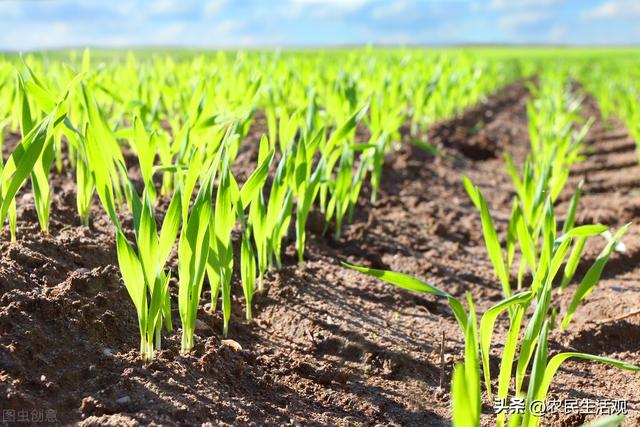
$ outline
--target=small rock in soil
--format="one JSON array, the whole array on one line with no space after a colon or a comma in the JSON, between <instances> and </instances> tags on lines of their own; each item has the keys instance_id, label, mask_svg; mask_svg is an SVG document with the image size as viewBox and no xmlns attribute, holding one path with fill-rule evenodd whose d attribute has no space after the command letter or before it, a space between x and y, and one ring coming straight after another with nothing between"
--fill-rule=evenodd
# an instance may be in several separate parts
<instances>
[{"instance_id":1,"label":"small rock in soil","mask_svg":"<svg viewBox=\"0 0 640 427\"><path fill-rule=\"evenodd\" d=\"M126 404L132 401L130 397L125 395L126 396L119 397L121 398L116 399L116 403L119 404Z\"/></svg>"}]
</instances>

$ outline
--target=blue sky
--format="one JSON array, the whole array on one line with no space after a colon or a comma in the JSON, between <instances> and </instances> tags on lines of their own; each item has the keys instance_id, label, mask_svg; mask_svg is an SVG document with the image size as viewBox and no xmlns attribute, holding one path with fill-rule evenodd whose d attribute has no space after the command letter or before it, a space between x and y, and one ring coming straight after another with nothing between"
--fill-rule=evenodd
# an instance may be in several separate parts
<instances>
[{"instance_id":1,"label":"blue sky","mask_svg":"<svg viewBox=\"0 0 640 427\"><path fill-rule=\"evenodd\" d=\"M640 44L640 0L401 0L393 1L371 0L135 0L0 0L0 50L27 50L43 48L96 46L118 47L148 45L210 47L272 47L361 44L367 43L392 44L524 43L609 44Z\"/></svg>"}]
</instances>

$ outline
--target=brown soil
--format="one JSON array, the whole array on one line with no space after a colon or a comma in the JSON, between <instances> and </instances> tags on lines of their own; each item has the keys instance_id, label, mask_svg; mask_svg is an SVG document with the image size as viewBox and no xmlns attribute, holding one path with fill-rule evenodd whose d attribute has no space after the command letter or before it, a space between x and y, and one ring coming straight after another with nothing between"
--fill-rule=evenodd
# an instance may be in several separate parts
<instances>
[{"instance_id":1,"label":"brown soil","mask_svg":"<svg viewBox=\"0 0 640 427\"><path fill-rule=\"evenodd\" d=\"M484 248L479 219L460 182L464 173L480 186L502 230L510 210L512 190L500 153L508 149L519 162L527 152L526 87L518 82L458 118L432 127L429 140L448 153L447 158L433 156L404 143L385 165L383 186L376 205L371 207L365 190L354 222L339 241L312 233L308 238L306 269L297 269L292 242L286 247L285 268L266 277L267 293L255 297L254 322L244 322L240 296L236 298L230 336L242 349L221 342L221 316L201 312L195 351L188 357L179 354L179 330L166 336L157 359L147 367L137 358L137 318L117 271L111 226L96 204L91 227L82 227L76 217L73 177L55 173L51 236L40 235L32 198L26 191L19 199L19 242L10 245L6 228L0 246L0 408L16 410L53 409L59 423L93 425L181 424L252 425L450 425L448 384L453 363L462 359L463 339L449 309L434 298L402 291L339 266L339 260L399 271L420 277L459 296L470 290L481 313L502 297ZM552 333L551 351L571 350L589 352L640 364L640 316L611 320L640 306L640 229L633 225L625 240L627 252L613 257L603 280L576 314L568 331ZM587 181L578 222L598 221L617 228L640 213L639 172L634 144L620 123L614 122L607 129L599 120L589 135L590 159L576 166L567 194L580 177ZM594 364L568 361L559 372L551 389L551 397L627 399L630 411L629 425L640 425L640 376ZM242 150L234 171L242 176L255 162L255 150L250 145ZM441 333L446 335L444 390L439 388ZM545 425L579 425L580 418L548 417ZM566 308L575 287L553 302ZM496 343L503 341L506 322L498 321ZM587 266L603 244L589 245ZM491 425L491 408L487 405L483 423ZM590 102L586 113L598 116L597 106ZM256 142L260 129L253 130L248 144ZM559 210L566 209L568 195L564 195ZM494 345L497 365L500 344Z\"/></svg>"}]
</instances>

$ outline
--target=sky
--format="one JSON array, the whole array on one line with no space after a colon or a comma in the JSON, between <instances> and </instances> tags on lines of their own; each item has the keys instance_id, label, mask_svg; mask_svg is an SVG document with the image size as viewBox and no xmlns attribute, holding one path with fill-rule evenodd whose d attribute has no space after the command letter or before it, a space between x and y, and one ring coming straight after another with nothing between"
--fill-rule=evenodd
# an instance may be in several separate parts
<instances>
[{"instance_id":1,"label":"sky","mask_svg":"<svg viewBox=\"0 0 640 427\"><path fill-rule=\"evenodd\" d=\"M640 0L401 0L393 1L371 0L212 0L0 0L0 50L21 51L67 47L121 47L154 46L221 47L227 48L333 46L364 44L421 45L439 45L481 43L602 45L617 44L640 44Z\"/></svg>"}]
</instances>

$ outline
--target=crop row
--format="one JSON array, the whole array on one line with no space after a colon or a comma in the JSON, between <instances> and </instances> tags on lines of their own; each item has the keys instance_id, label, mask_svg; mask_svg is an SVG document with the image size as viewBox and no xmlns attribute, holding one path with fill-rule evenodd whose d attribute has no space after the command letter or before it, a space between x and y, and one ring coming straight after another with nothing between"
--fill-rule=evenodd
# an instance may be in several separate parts
<instances>
[{"instance_id":1,"label":"crop row","mask_svg":"<svg viewBox=\"0 0 640 427\"><path fill-rule=\"evenodd\" d=\"M380 188L384 159L393 150L405 123L418 146L432 150L424 136L430 123L453 115L510 81L521 76L523 69L517 61L480 59L461 54L437 56L414 52L346 52L321 55L301 54L225 54L192 56L178 60L165 55L136 59L132 54L121 60L95 61L87 50L82 56L61 60L33 56L0 62L0 124L4 130L18 134L19 140L4 163L0 177L0 225L8 221L11 240L18 239L16 195L29 180L42 233L48 234L52 190L49 177L54 172L75 177L77 213L82 224L92 224L91 209L96 195L114 226L117 256L122 278L138 314L141 358L149 362L162 344L162 330L173 331L171 271L167 263L177 251L177 297L183 353L193 349L196 320L205 284L210 288L212 313L221 308L224 336L228 333L232 307L232 283L241 283L247 319L251 319L253 294L263 289L265 271L282 266L281 253L290 227L294 228L299 267L303 267L307 221L311 210L318 210L325 220L325 233L332 224L339 239L345 222L350 221L365 181L370 184L372 201ZM258 158L254 171L240 184L233 175L233 166L244 143L257 146ZM234 241L234 233L240 236L239 253Z\"/></svg>"},{"instance_id":2,"label":"crop row","mask_svg":"<svg viewBox=\"0 0 640 427\"><path fill-rule=\"evenodd\" d=\"M586 121L581 113L582 98L572 88L572 74L563 68L543 72L538 77L538 83L529 87L533 98L527 103L530 151L519 170L510 156L505 154L507 172L511 178L515 194L512 211L502 241L487 203L479 188L463 176L463 182L469 196L480 215L487 252L503 292L504 299L486 311L478 322L471 294L466 295L468 311L460 300L449 293L416 278L399 273L350 265L346 266L389 282L402 288L435 295L447 301L465 339L464 362L455 365L451 386L453 422L455 426L480 426L482 402L481 371L488 399L506 400L510 397L524 399L524 414L511 414L507 421L504 411L495 418L497 425L534 427L540 424L540 414L531 413L531 402L545 400L554 377L561 364L571 358L586 359L633 371L640 371L639 366L600 356L574 352L561 352L549 357L549 330L569 328L573 314L598 283L608 259L615 250L624 250L621 240L629 224L612 233L607 226L596 224L576 225L575 220L582 189L582 182L574 190L568 210L560 227L553 204L565 186L571 165L582 160L585 151L584 140L593 119ZM606 239L606 245L578 283L566 312L552 304L552 292L566 292L581 261L586 241L598 236ZM489 358L496 319L504 312L508 316L509 328L499 356L500 364L495 395L496 378L492 376ZM603 425L620 425L620 416L602 420ZM531 277L526 284L524 277Z\"/></svg>"}]
</instances>

